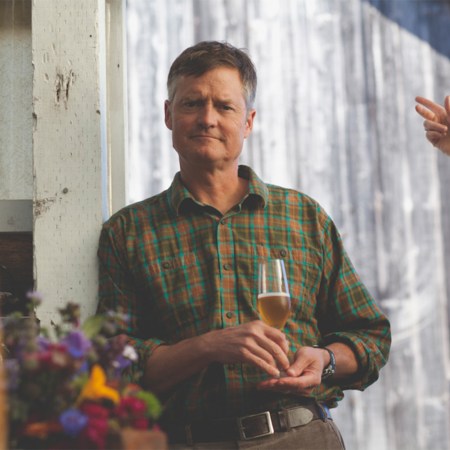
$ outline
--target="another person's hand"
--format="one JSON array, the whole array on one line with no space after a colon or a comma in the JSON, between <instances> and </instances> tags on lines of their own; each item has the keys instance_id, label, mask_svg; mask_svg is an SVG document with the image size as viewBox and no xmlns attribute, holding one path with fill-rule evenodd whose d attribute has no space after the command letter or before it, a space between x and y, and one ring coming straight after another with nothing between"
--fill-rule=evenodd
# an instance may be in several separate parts
<instances>
[{"instance_id":1,"label":"another person's hand","mask_svg":"<svg viewBox=\"0 0 450 450\"><path fill-rule=\"evenodd\" d=\"M287 371L285 376L278 379L272 379L261 382L258 387L263 390L269 390L305 396L310 394L315 387L321 384L323 368L324 368L324 350L319 348L309 347L300 347L296 352L294 361Z\"/></svg>"},{"instance_id":2,"label":"another person's hand","mask_svg":"<svg viewBox=\"0 0 450 450\"><path fill-rule=\"evenodd\" d=\"M416 97L416 102L418 103L415 108L418 113L426 120L423 123L426 133L426 137L432 144L443 152L450 156L450 95L444 99L444 107L428 99L421 97Z\"/></svg>"}]
</instances>

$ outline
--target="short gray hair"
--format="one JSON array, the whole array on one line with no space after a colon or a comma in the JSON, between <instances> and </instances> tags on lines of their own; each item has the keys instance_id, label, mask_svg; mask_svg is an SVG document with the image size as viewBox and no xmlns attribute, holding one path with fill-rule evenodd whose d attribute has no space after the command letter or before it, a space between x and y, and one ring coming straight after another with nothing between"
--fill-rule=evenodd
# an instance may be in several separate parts
<instances>
[{"instance_id":1,"label":"short gray hair","mask_svg":"<svg viewBox=\"0 0 450 450\"><path fill-rule=\"evenodd\" d=\"M170 68L167 81L167 85L169 100L172 101L175 94L177 83L181 76L191 76L198 77L211 70L218 67L228 67L238 69L242 83L247 109L252 109L256 95L257 79L256 71L252 61L245 51L237 48L228 43L215 41L203 41L192 46L186 49L175 59Z\"/></svg>"}]
</instances>

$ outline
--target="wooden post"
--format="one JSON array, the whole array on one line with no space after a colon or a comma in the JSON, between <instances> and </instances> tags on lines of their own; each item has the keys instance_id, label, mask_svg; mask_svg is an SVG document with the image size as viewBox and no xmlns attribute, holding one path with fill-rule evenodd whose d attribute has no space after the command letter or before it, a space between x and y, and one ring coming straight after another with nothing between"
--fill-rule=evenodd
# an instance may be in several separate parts
<instances>
[{"instance_id":1,"label":"wooden post","mask_svg":"<svg viewBox=\"0 0 450 450\"><path fill-rule=\"evenodd\" d=\"M97 279L96 248L103 217L108 215L106 188L106 177L102 176L106 171L106 117L105 70L104 27L104 0L47 0L43 2L33 2L32 21L32 48L34 67L33 93L34 239L34 266L37 290L42 294L44 301L38 311L39 318L45 323L50 323L57 308L71 301L80 303L82 318L94 313L96 305Z\"/></svg>"}]
</instances>

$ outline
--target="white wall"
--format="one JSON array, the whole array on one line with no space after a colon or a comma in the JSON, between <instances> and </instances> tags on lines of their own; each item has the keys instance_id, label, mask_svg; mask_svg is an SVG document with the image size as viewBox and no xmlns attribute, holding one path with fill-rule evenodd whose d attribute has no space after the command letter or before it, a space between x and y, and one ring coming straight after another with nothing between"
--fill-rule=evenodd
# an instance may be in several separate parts
<instances>
[{"instance_id":1,"label":"white wall","mask_svg":"<svg viewBox=\"0 0 450 450\"><path fill-rule=\"evenodd\" d=\"M259 78L254 129L243 153L243 162L250 163L265 180L304 191L320 201L336 221L352 259L366 284L392 321L393 343L390 361L381 374L380 380L363 393L349 391L335 414L349 449L364 450L448 449L450 444L449 371L450 250L450 159L439 153L425 141L421 119L414 110L414 96L421 94L441 101L450 91L450 2L419 0L285 0L129 0L130 122L130 201L140 200L167 187L178 167L177 156L171 147L170 136L163 123L163 101L166 96L165 81L170 63L187 46L203 39L227 40L237 46L247 48L257 67Z\"/></svg>"},{"instance_id":2,"label":"white wall","mask_svg":"<svg viewBox=\"0 0 450 450\"><path fill-rule=\"evenodd\" d=\"M32 160L32 81L31 22L31 0L0 1L0 200L32 199L33 195Z\"/></svg>"}]
</instances>

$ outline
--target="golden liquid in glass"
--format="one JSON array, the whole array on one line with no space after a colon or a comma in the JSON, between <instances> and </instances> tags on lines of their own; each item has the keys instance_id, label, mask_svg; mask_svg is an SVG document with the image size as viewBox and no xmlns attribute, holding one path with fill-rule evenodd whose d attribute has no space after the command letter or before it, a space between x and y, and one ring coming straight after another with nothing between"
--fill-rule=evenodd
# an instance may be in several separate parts
<instances>
[{"instance_id":1,"label":"golden liquid in glass","mask_svg":"<svg viewBox=\"0 0 450 450\"><path fill-rule=\"evenodd\" d=\"M263 321L269 325L279 329L283 328L290 314L290 298L289 294L279 292L275 293L269 293L259 294L257 302L258 310Z\"/></svg>"}]
</instances>

